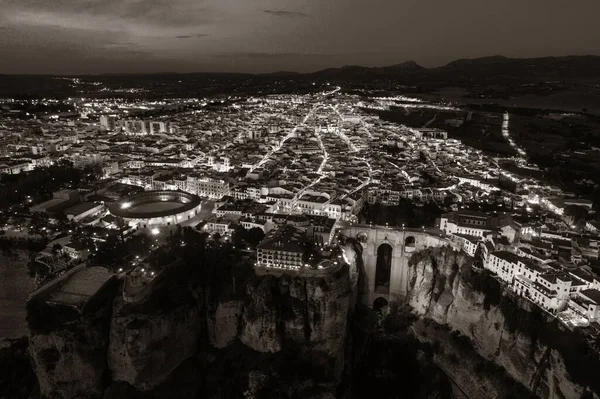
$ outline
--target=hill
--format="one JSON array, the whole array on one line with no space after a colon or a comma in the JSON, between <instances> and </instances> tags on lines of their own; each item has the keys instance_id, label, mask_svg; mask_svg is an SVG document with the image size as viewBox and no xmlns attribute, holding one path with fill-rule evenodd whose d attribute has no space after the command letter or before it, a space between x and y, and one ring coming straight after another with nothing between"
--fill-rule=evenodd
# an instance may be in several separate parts
<instances>
[{"instance_id":1,"label":"hill","mask_svg":"<svg viewBox=\"0 0 600 399\"><path fill-rule=\"evenodd\" d=\"M484 84L488 82L507 83L513 83L547 80L564 80L573 81L589 79L600 79L600 56L575 56L532 58L509 58L501 56L493 56L471 59L460 59L436 68L425 68L412 61L405 62L400 64L383 67L346 66L339 68L330 68L312 73L306 76L339 80L350 80L354 79L369 80L382 78L400 80L417 78L427 81L442 81L448 83L470 81Z\"/></svg>"}]
</instances>

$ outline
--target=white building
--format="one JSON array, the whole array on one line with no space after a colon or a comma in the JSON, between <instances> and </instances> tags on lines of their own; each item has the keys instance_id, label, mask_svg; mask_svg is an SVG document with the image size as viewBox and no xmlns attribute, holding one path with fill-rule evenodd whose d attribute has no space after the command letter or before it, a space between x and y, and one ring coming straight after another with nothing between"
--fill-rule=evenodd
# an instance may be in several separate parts
<instances>
[{"instance_id":1,"label":"white building","mask_svg":"<svg viewBox=\"0 0 600 399\"><path fill-rule=\"evenodd\" d=\"M187 176L187 187L185 191L195 194L201 197L207 197L213 199L218 199L230 194L230 187L229 183L223 180L215 179L208 177L203 177Z\"/></svg>"},{"instance_id":2,"label":"white building","mask_svg":"<svg viewBox=\"0 0 600 399\"><path fill-rule=\"evenodd\" d=\"M271 230L263 240L257 247L257 266L288 269L299 269L304 265L303 258L306 248L303 241L302 232L298 229L289 225L283 225L276 229Z\"/></svg>"}]
</instances>

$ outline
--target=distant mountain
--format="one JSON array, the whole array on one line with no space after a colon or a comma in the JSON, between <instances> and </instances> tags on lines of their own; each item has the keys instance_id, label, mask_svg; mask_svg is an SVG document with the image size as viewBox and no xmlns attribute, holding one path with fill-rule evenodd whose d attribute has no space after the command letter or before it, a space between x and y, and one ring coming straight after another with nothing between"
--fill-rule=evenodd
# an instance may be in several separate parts
<instances>
[{"instance_id":1,"label":"distant mountain","mask_svg":"<svg viewBox=\"0 0 600 399\"><path fill-rule=\"evenodd\" d=\"M245 93L262 92L266 90L311 91L313 82L346 82L368 85L385 90L393 85L418 86L419 91L436 90L441 87L455 86L469 88L479 87L483 89L498 86L512 87L543 82L560 82L588 86L594 94L600 86L600 56L574 56L521 59L498 56L490 56L473 59L458 59L440 67L425 68L413 61L409 61L382 67L369 67L349 65L338 68L330 68L310 73L300 73L281 71L265 74L237 73L181 73L165 72L149 74L117 74L79 75L84 83L89 81L86 77L94 76L94 81L101 80L107 88L137 87L147 89L147 96L159 96L212 95L222 93ZM74 86L71 81L49 75L0 75L0 98L70 97L93 94L97 86L87 85ZM277 85L268 86L268 82L278 81ZM102 91L99 96L108 94Z\"/></svg>"},{"instance_id":2,"label":"distant mountain","mask_svg":"<svg viewBox=\"0 0 600 399\"><path fill-rule=\"evenodd\" d=\"M412 61L384 67L345 66L340 68L330 68L312 73L307 75L313 77L343 80L359 79L363 80L378 79L382 78L399 80L421 78L427 81L444 81L450 83L463 83L470 80L474 84L496 82L504 84L544 80L557 80L600 79L600 56L575 56L532 58L527 59L515 58L509 58L502 56L490 56L472 59L460 59L436 68L425 68Z\"/></svg>"},{"instance_id":3,"label":"distant mountain","mask_svg":"<svg viewBox=\"0 0 600 399\"><path fill-rule=\"evenodd\" d=\"M383 67L383 69L392 70L421 70L425 69L425 68L421 66L414 61L410 60L412 61L407 61L399 64Z\"/></svg>"},{"instance_id":4,"label":"distant mountain","mask_svg":"<svg viewBox=\"0 0 600 399\"><path fill-rule=\"evenodd\" d=\"M491 56L483 57L472 59L460 59L450 62L441 68L455 67L459 67L475 65L490 65L494 64L507 63L514 59L499 55L494 55L496 56Z\"/></svg>"},{"instance_id":5,"label":"distant mountain","mask_svg":"<svg viewBox=\"0 0 600 399\"><path fill-rule=\"evenodd\" d=\"M262 75L264 76L283 77L292 77L297 76L302 74L298 72L286 71L275 71L277 72L266 73Z\"/></svg>"},{"instance_id":6,"label":"distant mountain","mask_svg":"<svg viewBox=\"0 0 600 399\"><path fill-rule=\"evenodd\" d=\"M382 67L366 67L353 65L345 66L338 68L331 68L323 70L310 74L314 76L335 78L350 79L378 77L383 77L412 74L426 70L424 68L413 61L409 61L398 64Z\"/></svg>"}]
</instances>

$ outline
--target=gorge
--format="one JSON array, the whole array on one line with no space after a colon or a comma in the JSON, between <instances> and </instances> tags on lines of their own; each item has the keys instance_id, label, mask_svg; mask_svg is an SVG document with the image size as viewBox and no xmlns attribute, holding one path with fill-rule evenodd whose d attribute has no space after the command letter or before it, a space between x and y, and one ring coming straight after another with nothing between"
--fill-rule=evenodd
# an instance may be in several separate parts
<instances>
[{"instance_id":1,"label":"gorge","mask_svg":"<svg viewBox=\"0 0 600 399\"><path fill-rule=\"evenodd\" d=\"M106 285L80 313L38 301L28 303L29 351L41 398L190 398L205 397L358 398L380 391L382 397L445 398L517 397L572 398L598 397L599 388L592 375L573 366L580 360L566 357L562 345L541 334L531 334L532 319L549 330L558 328L528 307L507 295L493 278L472 266L472 258L450 246L420 248L408 256L406 297L375 310L361 304L365 274L361 243L349 239L345 247L349 264L325 277L255 276L249 264L235 265L249 270L233 289L214 289L205 271L186 263L173 268L159 281L150 296L140 303L126 303L121 296L121 282L116 279ZM584 365L592 371L597 359L587 356Z\"/></svg>"}]
</instances>

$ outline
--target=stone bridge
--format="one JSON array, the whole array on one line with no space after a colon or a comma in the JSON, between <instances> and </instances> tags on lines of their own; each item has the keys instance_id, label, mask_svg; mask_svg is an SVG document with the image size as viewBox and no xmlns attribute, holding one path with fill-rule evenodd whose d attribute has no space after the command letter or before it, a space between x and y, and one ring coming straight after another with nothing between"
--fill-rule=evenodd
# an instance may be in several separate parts
<instances>
[{"instance_id":1,"label":"stone bridge","mask_svg":"<svg viewBox=\"0 0 600 399\"><path fill-rule=\"evenodd\" d=\"M390 301L404 300L408 292L409 276L408 261L414 252L428 248L449 245L458 249L455 243L448 240L440 230L434 229L409 229L372 225L362 225L358 224L341 229L341 233L346 237L358 239L363 248L362 259L365 272L359 271L359 295L362 303L368 306L378 308L385 305Z\"/></svg>"}]
</instances>

